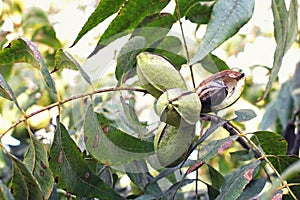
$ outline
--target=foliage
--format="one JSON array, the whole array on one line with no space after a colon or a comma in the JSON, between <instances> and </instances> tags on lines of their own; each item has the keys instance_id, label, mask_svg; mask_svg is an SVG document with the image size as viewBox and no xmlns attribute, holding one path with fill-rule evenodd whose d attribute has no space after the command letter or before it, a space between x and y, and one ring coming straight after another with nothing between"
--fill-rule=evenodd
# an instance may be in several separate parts
<instances>
[{"instance_id":1,"label":"foliage","mask_svg":"<svg viewBox=\"0 0 300 200\"><path fill-rule=\"evenodd\" d=\"M2 1L1 27L14 16L19 16L22 20L13 22L13 29L7 32L2 28L0 34L0 176L0 199L62 199L66 198L91 199L196 199L200 198L211 199L300 199L299 149L300 145L300 61L292 78L281 85L277 78L281 69L284 56L295 43L298 35L298 0L291 0L288 9L284 0L272 0L274 36L270 36L276 41L273 64L265 67L269 72L269 81L262 87L254 84L252 75L231 71L232 67L226 60L215 55L215 51L227 45L228 51L238 41L237 52L242 52L244 43L250 43L240 31L250 20L255 10L254 0L177 0L119 1L101 0L77 36L70 48L81 46L80 41L94 28L108 19L112 19L88 58L84 61L67 50L66 44L58 39L54 25L48 18L51 13L37 8L25 10L21 1ZM202 28L206 31L200 42L193 46L187 40L186 31L182 26L182 21L188 21L196 27L196 32ZM246 128L246 124L257 117L262 118L259 128L249 133ZM116 42L119 50L110 59L104 52ZM253 106L240 109L234 107L223 109L238 100ZM181 34L173 34L173 28L179 23ZM66 79L72 73L77 74L72 81ZM104 66L107 57L113 65ZM170 3L171 13L163 10ZM261 109L263 114L257 114L253 108ZM225 103L220 110L212 108ZM198 71L205 80L200 81ZM190 74L183 75L187 68ZM259 66L248 66L253 70ZM263 35L258 31L255 37ZM86 64L92 59L92 64Z\"/></svg>"}]
</instances>

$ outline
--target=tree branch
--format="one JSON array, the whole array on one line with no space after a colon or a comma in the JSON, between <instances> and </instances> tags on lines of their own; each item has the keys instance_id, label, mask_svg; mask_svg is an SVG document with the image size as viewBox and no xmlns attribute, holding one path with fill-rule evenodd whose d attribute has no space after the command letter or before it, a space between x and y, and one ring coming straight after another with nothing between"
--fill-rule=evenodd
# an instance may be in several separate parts
<instances>
[{"instance_id":1,"label":"tree branch","mask_svg":"<svg viewBox=\"0 0 300 200\"><path fill-rule=\"evenodd\" d=\"M4 132L0 134L0 139L11 130L17 126L21 123L25 122L28 119L44 111L52 109L52 108L61 106L61 105L71 101L89 96L96 94L108 92L125 90L129 91L133 91L147 93L147 91L143 89L138 88L122 87L113 87L111 88L101 89L95 90L91 92L83 94L77 95L78 96L73 96L64 100L56 102L45 107L44 108L37 111L31 113L25 116L21 119L20 119L12 125Z\"/></svg>"},{"instance_id":2,"label":"tree branch","mask_svg":"<svg viewBox=\"0 0 300 200\"><path fill-rule=\"evenodd\" d=\"M221 118L215 115L207 114L201 114L200 117L204 120L213 122L217 122L217 127L221 126L227 131L228 131L230 135L239 135L241 134L239 130L232 124L228 121ZM247 150L251 150L251 146L242 138L240 136L237 140L241 145L241 146ZM212 132L208 132L210 133L207 135L204 134L204 135L199 139L200 143L196 145L198 145L206 139ZM259 157L261 156L259 153L255 152L258 155L255 155Z\"/></svg>"}]
</instances>

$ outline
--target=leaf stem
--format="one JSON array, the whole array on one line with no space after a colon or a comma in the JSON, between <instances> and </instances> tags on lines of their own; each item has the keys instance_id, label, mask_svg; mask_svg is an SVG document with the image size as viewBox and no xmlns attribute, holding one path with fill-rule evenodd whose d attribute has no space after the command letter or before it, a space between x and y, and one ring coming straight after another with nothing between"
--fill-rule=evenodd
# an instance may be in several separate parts
<instances>
[{"instance_id":1,"label":"leaf stem","mask_svg":"<svg viewBox=\"0 0 300 200\"><path fill-rule=\"evenodd\" d=\"M179 7L178 0L175 0L176 6L176 10L178 21L180 26L181 32L183 38L184 46L186 53L188 63L190 62L190 58L189 53L187 46L187 44L184 33L181 20L180 21L181 17L180 11Z\"/></svg>"},{"instance_id":2,"label":"leaf stem","mask_svg":"<svg viewBox=\"0 0 300 200\"><path fill-rule=\"evenodd\" d=\"M180 26L181 32L183 38L184 46L187 58L187 63L190 63L190 57L187 45L186 39L185 37L183 28L181 20L181 16L179 7L178 0L175 0L176 6L176 10L178 21ZM193 65L189 65L190 72L192 80L193 85L194 89L196 87L193 73L192 66Z\"/></svg>"},{"instance_id":3,"label":"leaf stem","mask_svg":"<svg viewBox=\"0 0 300 200\"><path fill-rule=\"evenodd\" d=\"M45 107L41 109L31 113L27 115L25 114L22 119L20 119L8 128L7 130L0 134L0 139L11 130L17 126L21 123L25 122L26 124L26 120L44 111L49 110L55 107L60 107L61 105L71 101L89 96L96 94L108 92L124 90L140 92L147 93L147 91L143 89L138 88L124 87L110 87L112 88L101 89L95 90L91 92L77 95L78 96L73 96L63 100L56 102Z\"/></svg>"}]
</instances>

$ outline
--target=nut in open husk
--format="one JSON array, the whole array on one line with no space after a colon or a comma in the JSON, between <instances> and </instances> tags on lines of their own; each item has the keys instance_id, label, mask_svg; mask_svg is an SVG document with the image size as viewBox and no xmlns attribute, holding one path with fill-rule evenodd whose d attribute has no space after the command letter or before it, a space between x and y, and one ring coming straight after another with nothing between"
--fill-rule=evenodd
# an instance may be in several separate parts
<instances>
[{"instance_id":1,"label":"nut in open husk","mask_svg":"<svg viewBox=\"0 0 300 200\"><path fill-rule=\"evenodd\" d=\"M197 94L198 94L202 104L202 108L201 112L203 113L208 112L221 110L225 108L230 106L238 100L241 95L244 88L245 82L245 77L244 73L239 72L231 70L225 70L211 76L200 83L198 87L195 89Z\"/></svg>"}]
</instances>

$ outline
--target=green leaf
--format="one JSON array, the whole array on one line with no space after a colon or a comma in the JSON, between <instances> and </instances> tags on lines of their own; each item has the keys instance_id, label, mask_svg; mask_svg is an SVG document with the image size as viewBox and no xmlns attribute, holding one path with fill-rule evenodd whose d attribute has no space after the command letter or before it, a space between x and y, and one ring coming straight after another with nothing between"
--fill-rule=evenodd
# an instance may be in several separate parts
<instances>
[{"instance_id":1,"label":"green leaf","mask_svg":"<svg viewBox=\"0 0 300 200\"><path fill-rule=\"evenodd\" d=\"M43 195L41 189L38 184L36 180L31 173L23 163L16 158L12 156L11 156L13 163L13 173L12 180L10 184L10 187L15 198L16 199L27 199L38 200L43 199Z\"/></svg>"},{"instance_id":2,"label":"green leaf","mask_svg":"<svg viewBox=\"0 0 300 200\"><path fill-rule=\"evenodd\" d=\"M4 98L9 100L14 101L15 104L20 111L22 111L21 107L20 107L14 94L11 88L6 81L2 75L1 73L0 76L0 96Z\"/></svg>"},{"instance_id":3,"label":"green leaf","mask_svg":"<svg viewBox=\"0 0 300 200\"><path fill-rule=\"evenodd\" d=\"M175 54L179 53L182 49L182 44L181 40L177 37L173 36L167 36L163 38L159 44L155 49L154 52L156 52L156 50L165 50L171 52Z\"/></svg>"},{"instance_id":4,"label":"green leaf","mask_svg":"<svg viewBox=\"0 0 300 200\"><path fill-rule=\"evenodd\" d=\"M288 26L287 38L285 47L286 51L290 48L295 41L297 37L298 33L298 1L296 0L291 0L289 9L288 14L288 23L287 28Z\"/></svg>"},{"instance_id":5,"label":"green leaf","mask_svg":"<svg viewBox=\"0 0 300 200\"><path fill-rule=\"evenodd\" d=\"M299 110L300 108L300 62L298 62L296 68L295 73L293 79L292 94L291 93L294 103L294 108L295 110Z\"/></svg>"},{"instance_id":6,"label":"green leaf","mask_svg":"<svg viewBox=\"0 0 300 200\"><path fill-rule=\"evenodd\" d=\"M156 182L164 178L165 178L171 182L172 183L176 183L177 181L176 175L174 173L180 166L179 167L169 168L165 168L159 171L159 173L156 177L155 175L154 181ZM186 164L188 162L187 160Z\"/></svg>"},{"instance_id":7,"label":"green leaf","mask_svg":"<svg viewBox=\"0 0 300 200\"><path fill-rule=\"evenodd\" d=\"M156 200L157 198L157 197L147 194L146 195L142 195L134 199L135 200Z\"/></svg>"},{"instance_id":8,"label":"green leaf","mask_svg":"<svg viewBox=\"0 0 300 200\"><path fill-rule=\"evenodd\" d=\"M50 25L46 25L41 27L34 32L32 36L32 41L42 43L54 48L55 49L57 49L61 47L62 46L59 40L57 39L56 34L54 28Z\"/></svg>"},{"instance_id":9,"label":"green leaf","mask_svg":"<svg viewBox=\"0 0 300 200\"><path fill-rule=\"evenodd\" d=\"M33 50L34 48L36 51L36 48L32 46L29 45L33 43L29 43L27 45L28 40L23 39L19 38L21 39L13 40L7 47L0 51L0 65L15 63L25 62L30 64L34 67L38 69L42 68L41 67L39 63L38 58L37 59L35 55L40 56L40 53Z\"/></svg>"},{"instance_id":10,"label":"green leaf","mask_svg":"<svg viewBox=\"0 0 300 200\"><path fill-rule=\"evenodd\" d=\"M231 160L234 162L249 161L255 157L254 152L252 151L244 150L240 150L238 151L230 152Z\"/></svg>"},{"instance_id":11,"label":"green leaf","mask_svg":"<svg viewBox=\"0 0 300 200\"><path fill-rule=\"evenodd\" d=\"M96 48L96 50L107 45L111 42L115 40L116 38L116 34L123 33L125 33L133 31L133 29L137 27L139 23L141 23L145 18L146 17L159 12L169 3L169 0L149 0L145 1L135 0L129 0L131 1L126 1L123 6L119 11L117 16L110 24L106 30L103 34L98 42L98 48Z\"/></svg>"},{"instance_id":12,"label":"green leaf","mask_svg":"<svg viewBox=\"0 0 300 200\"><path fill-rule=\"evenodd\" d=\"M286 140L280 135L276 133L268 131L258 131L253 133L258 139L260 145L264 151L267 155L284 155L286 154L287 144Z\"/></svg>"},{"instance_id":13,"label":"green leaf","mask_svg":"<svg viewBox=\"0 0 300 200\"><path fill-rule=\"evenodd\" d=\"M51 73L53 73L57 71L63 71L61 70L65 68L69 69L78 70L79 63L67 52L63 49L60 49L56 51L55 58L55 64L54 68Z\"/></svg>"},{"instance_id":14,"label":"green leaf","mask_svg":"<svg viewBox=\"0 0 300 200\"><path fill-rule=\"evenodd\" d=\"M148 48L151 47L155 47L155 45L159 44L160 41L165 38L167 34L170 30L172 26L176 21L174 16L168 13L156 13L154 14L146 17L134 30L131 37L140 36L144 37L146 40L146 45L144 45Z\"/></svg>"},{"instance_id":15,"label":"green leaf","mask_svg":"<svg viewBox=\"0 0 300 200\"><path fill-rule=\"evenodd\" d=\"M174 184L170 187L169 187L167 191L165 192L163 197L165 197L167 199L177 199L175 198L174 198L179 189L185 186L186 185L193 183L196 180L192 179L185 179L183 180L182 180Z\"/></svg>"},{"instance_id":16,"label":"green leaf","mask_svg":"<svg viewBox=\"0 0 300 200\"><path fill-rule=\"evenodd\" d=\"M210 143L206 145L202 145L202 146L199 153L199 157L201 161L205 162L207 161L228 149L238 137L239 136L234 135L223 139L211 141Z\"/></svg>"},{"instance_id":17,"label":"green leaf","mask_svg":"<svg viewBox=\"0 0 300 200\"><path fill-rule=\"evenodd\" d=\"M181 17L185 16L186 13L188 9L199 2L199 0L177 0L179 9L180 11ZM177 16L177 11L175 8L174 16Z\"/></svg>"},{"instance_id":18,"label":"green leaf","mask_svg":"<svg viewBox=\"0 0 300 200\"><path fill-rule=\"evenodd\" d=\"M22 25L24 27L25 31L28 30L33 29L37 29L41 27L46 25L50 25L47 15L42 9L37 7L34 7L27 11L22 21L23 22Z\"/></svg>"},{"instance_id":19,"label":"green leaf","mask_svg":"<svg viewBox=\"0 0 300 200\"><path fill-rule=\"evenodd\" d=\"M7 187L2 181L1 179L0 181L0 199L5 200L14 200L14 197Z\"/></svg>"},{"instance_id":20,"label":"green leaf","mask_svg":"<svg viewBox=\"0 0 300 200\"><path fill-rule=\"evenodd\" d=\"M153 51L153 52L163 56L170 60L172 64L176 67L177 70L180 70L182 65L187 63L187 62L186 58L181 55L179 55L179 53L182 49L182 45L181 41L178 37L172 36L167 36L163 38L163 39L159 44L159 45L154 48Z\"/></svg>"},{"instance_id":21,"label":"green leaf","mask_svg":"<svg viewBox=\"0 0 300 200\"><path fill-rule=\"evenodd\" d=\"M195 64L201 60L213 50L225 41L236 33L244 24L248 22L252 15L254 7L254 0L218 0L215 4L212 11L211 19L208 24L206 32L197 52L195 56L191 59L191 64Z\"/></svg>"},{"instance_id":22,"label":"green leaf","mask_svg":"<svg viewBox=\"0 0 300 200\"><path fill-rule=\"evenodd\" d=\"M48 200L58 200L59 199L59 195L57 189L58 191L57 185L55 184L52 192Z\"/></svg>"},{"instance_id":23,"label":"green leaf","mask_svg":"<svg viewBox=\"0 0 300 200\"><path fill-rule=\"evenodd\" d=\"M219 190L216 189L212 186L208 184L206 184L207 188L207 191L209 199L216 199L219 194Z\"/></svg>"},{"instance_id":24,"label":"green leaf","mask_svg":"<svg viewBox=\"0 0 300 200\"><path fill-rule=\"evenodd\" d=\"M213 5L209 5L203 4L200 2L193 4L188 10L186 14L186 18L192 22L195 23L199 24L198 25L202 24L206 24L209 22L211 13L212 11Z\"/></svg>"},{"instance_id":25,"label":"green leaf","mask_svg":"<svg viewBox=\"0 0 300 200\"><path fill-rule=\"evenodd\" d=\"M57 94L57 93L56 89L55 84L47 67L45 63L43 61L43 64L41 70L40 70L45 82L46 82L46 84L51 91L52 92L55 94Z\"/></svg>"},{"instance_id":26,"label":"green leaf","mask_svg":"<svg viewBox=\"0 0 300 200\"><path fill-rule=\"evenodd\" d=\"M266 110L263 117L261 122L260 125L261 129L264 130L268 129L275 121L276 120L278 116L278 112L276 108L276 106L277 102L275 101L272 102L268 104L270 105L267 105Z\"/></svg>"},{"instance_id":27,"label":"green leaf","mask_svg":"<svg viewBox=\"0 0 300 200\"><path fill-rule=\"evenodd\" d=\"M203 2L212 1L214 0L178 0L178 6L180 11L181 17L185 16L189 10L190 9L195 5L199 3L199 2ZM174 15L177 16L177 12L176 9Z\"/></svg>"},{"instance_id":28,"label":"green leaf","mask_svg":"<svg viewBox=\"0 0 300 200\"><path fill-rule=\"evenodd\" d=\"M136 36L136 37L131 38L121 49L117 59L117 64L116 68L115 73L117 80L119 80L123 77L125 79L123 82L127 80L129 77L128 78L128 73L135 67L136 61L136 56L142 51L146 44L145 38L140 36Z\"/></svg>"},{"instance_id":29,"label":"green leaf","mask_svg":"<svg viewBox=\"0 0 300 200\"><path fill-rule=\"evenodd\" d=\"M225 120L219 120L217 121L213 121L211 122L209 127L200 138L195 145L197 145L197 146L207 139L211 134L215 132L218 128L223 126L223 125L228 122ZM206 117L205 115L204 117Z\"/></svg>"},{"instance_id":30,"label":"green leaf","mask_svg":"<svg viewBox=\"0 0 300 200\"><path fill-rule=\"evenodd\" d=\"M288 17L288 12L286 6L285 1L281 0L272 0L272 10L274 19L273 24L274 22L274 33L276 41L279 41L284 42L286 33L285 31L287 27L287 24L286 24Z\"/></svg>"},{"instance_id":31,"label":"green leaf","mask_svg":"<svg viewBox=\"0 0 300 200\"><path fill-rule=\"evenodd\" d=\"M283 155L275 155L277 156L273 156L268 158L279 173L285 172L283 171L295 162L299 160L299 158L293 156Z\"/></svg>"},{"instance_id":32,"label":"green leaf","mask_svg":"<svg viewBox=\"0 0 300 200\"><path fill-rule=\"evenodd\" d=\"M0 49L3 49L4 45L6 45L6 44L8 41L9 40L5 37L9 34L7 31L6 33L2 33L2 38L0 42Z\"/></svg>"},{"instance_id":33,"label":"green leaf","mask_svg":"<svg viewBox=\"0 0 300 200\"><path fill-rule=\"evenodd\" d=\"M211 73L214 74L221 71L230 69L229 68L228 65L222 60L216 56L212 54L209 54L203 58L200 62L201 66L206 70Z\"/></svg>"},{"instance_id":34,"label":"green leaf","mask_svg":"<svg viewBox=\"0 0 300 200\"><path fill-rule=\"evenodd\" d=\"M289 156L284 155L280 156L273 156L268 158L273 165L276 169L281 175L285 174L285 176L289 168L298 162L299 164L299 158L294 156ZM300 177L300 173L298 169L297 172L298 173L290 174L287 178L283 179L285 180L289 183L299 183ZM291 189L296 196L298 197L300 194L300 192L299 187L291 187Z\"/></svg>"},{"instance_id":35,"label":"green leaf","mask_svg":"<svg viewBox=\"0 0 300 200\"><path fill-rule=\"evenodd\" d=\"M84 124L84 132L86 140L86 147L89 153L95 157L99 161L103 163L107 163L111 165L115 165L127 163L133 160L137 160L145 158L153 153L153 144L134 137L127 134L113 126L110 123L104 116L94 112L92 107L89 106L86 113Z\"/></svg>"},{"instance_id":36,"label":"green leaf","mask_svg":"<svg viewBox=\"0 0 300 200\"><path fill-rule=\"evenodd\" d=\"M294 42L297 36L298 30L297 15L298 5L297 0L291 0L289 10L287 10L286 6L285 1L281 0L272 0L272 8L274 20L274 33L277 44L278 45L282 47L284 53L283 54L287 51Z\"/></svg>"},{"instance_id":37,"label":"green leaf","mask_svg":"<svg viewBox=\"0 0 300 200\"><path fill-rule=\"evenodd\" d=\"M156 182L150 182L150 183L146 185L146 188L145 193L151 194L157 198L155 199L158 199L162 193L162 191L159 184ZM148 173L148 174L152 175L149 173Z\"/></svg>"},{"instance_id":38,"label":"green leaf","mask_svg":"<svg viewBox=\"0 0 300 200\"><path fill-rule=\"evenodd\" d=\"M252 180L246 187L243 192L239 197L238 200L252 199L256 197L264 188L266 184L267 180L266 178L262 178L260 179Z\"/></svg>"},{"instance_id":39,"label":"green leaf","mask_svg":"<svg viewBox=\"0 0 300 200\"><path fill-rule=\"evenodd\" d=\"M216 200L230 200L238 198L243 192L243 191L245 187L253 178L257 172L257 168L260 164L261 162L262 161L258 160L243 166L233 171L232 173L225 177L225 182L220 189L220 193Z\"/></svg>"},{"instance_id":40,"label":"green leaf","mask_svg":"<svg viewBox=\"0 0 300 200\"><path fill-rule=\"evenodd\" d=\"M287 125L292 115L293 110L293 106L292 91L293 80L289 80L283 84L278 94L276 101L276 108L278 113L280 113L278 116L280 123L283 128L284 129Z\"/></svg>"},{"instance_id":41,"label":"green leaf","mask_svg":"<svg viewBox=\"0 0 300 200\"><path fill-rule=\"evenodd\" d=\"M20 39L14 40L9 44L9 46L0 51L0 65L14 63L20 63L24 62L30 64L34 67L40 70L45 81L47 86L51 89L51 91L55 94L57 93L54 82L49 72L44 60L41 55L37 48L33 43L26 39L18 38Z\"/></svg>"},{"instance_id":42,"label":"green leaf","mask_svg":"<svg viewBox=\"0 0 300 200\"><path fill-rule=\"evenodd\" d=\"M91 85L91 81L89 75L85 72L81 66L73 56L63 49L60 49L56 52L55 57L55 66L51 73L58 71L60 71L65 68L69 69L78 70L81 74L85 81Z\"/></svg>"},{"instance_id":43,"label":"green leaf","mask_svg":"<svg viewBox=\"0 0 300 200\"><path fill-rule=\"evenodd\" d=\"M278 188L280 188L283 182L292 178L296 179L294 183L299 183L299 178L300 170L299 172L300 166L300 161L298 158L297 161L298 162L290 163L289 162L288 166L280 175L273 183L272 181L272 187L271 187L263 193L263 195L259 198L263 200L268 200L272 198L274 194L278 191ZM299 196L300 191L298 187L290 187L290 188L296 196L296 197L300 197ZM293 198L285 198L288 199L295 199ZM294 157L293 157L294 161L296 158Z\"/></svg>"},{"instance_id":44,"label":"green leaf","mask_svg":"<svg viewBox=\"0 0 300 200\"><path fill-rule=\"evenodd\" d=\"M26 166L31 173L35 178L41 189L45 198L48 199L52 191L54 184L54 180L52 174L52 172L49 167L47 151L44 146L43 144L33 137L31 137L31 141L30 142L29 147L23 161Z\"/></svg>"},{"instance_id":45,"label":"green leaf","mask_svg":"<svg viewBox=\"0 0 300 200\"><path fill-rule=\"evenodd\" d=\"M50 151L50 168L52 169L55 179L57 182L58 186L73 194L80 196L89 197L96 197L100 199L123 199L119 194L106 184L96 175L92 172L88 166L87 162L83 159L82 154L79 149L69 135L69 134L65 127L61 123L57 122L57 127L55 132L54 141Z\"/></svg>"},{"instance_id":46,"label":"green leaf","mask_svg":"<svg viewBox=\"0 0 300 200\"><path fill-rule=\"evenodd\" d=\"M0 68L0 75L1 73L6 80L10 77L13 65L14 64L9 63L11 64L1 65Z\"/></svg>"},{"instance_id":47,"label":"green leaf","mask_svg":"<svg viewBox=\"0 0 300 200\"><path fill-rule=\"evenodd\" d=\"M102 22L107 18L118 11L126 1L127 0L114 0L112 4L111 0L101 0L98 5L96 9L90 16L87 22L86 22L77 36L73 44L71 45L73 46L88 32Z\"/></svg>"},{"instance_id":48,"label":"green leaf","mask_svg":"<svg viewBox=\"0 0 300 200\"><path fill-rule=\"evenodd\" d=\"M14 96L14 95L11 88L6 81L2 75L1 73L0 76L0 96L4 98L9 100L13 100Z\"/></svg>"},{"instance_id":49,"label":"green leaf","mask_svg":"<svg viewBox=\"0 0 300 200\"><path fill-rule=\"evenodd\" d=\"M157 182L153 182L154 178L152 176L149 172L149 170L145 161L137 162L138 161L133 161L130 165L126 166L126 173L133 183L148 194L150 194L156 197L160 197L159 196L162 192Z\"/></svg>"},{"instance_id":50,"label":"green leaf","mask_svg":"<svg viewBox=\"0 0 300 200\"><path fill-rule=\"evenodd\" d=\"M275 39L277 44L276 49L274 55L273 66L271 71L269 80L266 87L264 94L262 98L265 99L271 89L272 85L276 78L281 67L283 57L287 51L296 39L298 31L298 21L297 23L298 18L297 14L298 6L297 0L290 0L290 7L288 12L284 0L272 0L272 8L274 20L274 31Z\"/></svg>"},{"instance_id":51,"label":"green leaf","mask_svg":"<svg viewBox=\"0 0 300 200\"><path fill-rule=\"evenodd\" d=\"M134 103L127 103L123 97L121 95L120 99L123 110L125 117L124 122L125 120L125 124L129 124L127 126L132 130L137 137L143 137L143 135L148 131L146 130L145 130L142 124L139 120L134 107Z\"/></svg>"},{"instance_id":52,"label":"green leaf","mask_svg":"<svg viewBox=\"0 0 300 200\"><path fill-rule=\"evenodd\" d=\"M238 122L243 122L248 121L256 117L257 116L255 112L251 109L242 109L234 111L236 115L236 116L233 120L233 121Z\"/></svg>"},{"instance_id":53,"label":"green leaf","mask_svg":"<svg viewBox=\"0 0 300 200\"><path fill-rule=\"evenodd\" d=\"M220 189L222 185L225 181L224 177L215 169L210 165L206 165L208 166L208 170L211 182L211 185L207 184L209 198L211 199L215 199L219 194L219 189Z\"/></svg>"},{"instance_id":54,"label":"green leaf","mask_svg":"<svg viewBox=\"0 0 300 200\"><path fill-rule=\"evenodd\" d=\"M164 45L167 38L166 36L173 24L176 22L174 16L168 13L157 13L150 16L147 16L134 30L129 41L123 46L117 59L117 69L115 73L118 80L121 80L121 75L125 76L125 82L129 78L135 75L135 73L130 73L130 70L136 66L136 55L141 52L150 47L155 47L155 49L160 48L164 48L163 44ZM167 50L171 51L174 45L178 45L178 41L171 41L175 43L167 43L170 45ZM171 56L175 57L176 55L172 54ZM181 44L180 40L178 39Z\"/></svg>"},{"instance_id":55,"label":"green leaf","mask_svg":"<svg viewBox=\"0 0 300 200\"><path fill-rule=\"evenodd\" d=\"M210 165L206 165L208 166L208 170L211 180L211 184L214 188L219 189L220 189L225 180L221 173L219 172Z\"/></svg>"}]
</instances>

